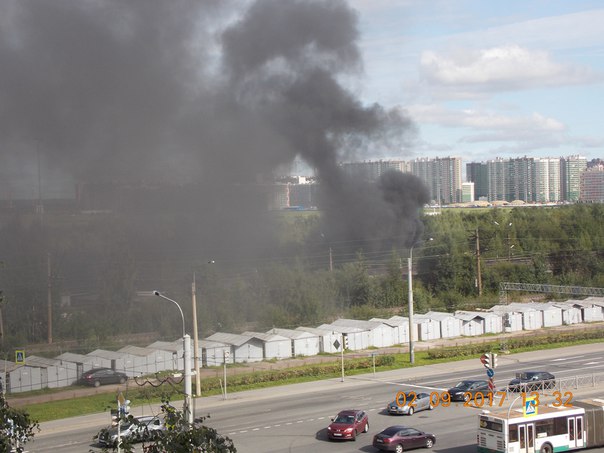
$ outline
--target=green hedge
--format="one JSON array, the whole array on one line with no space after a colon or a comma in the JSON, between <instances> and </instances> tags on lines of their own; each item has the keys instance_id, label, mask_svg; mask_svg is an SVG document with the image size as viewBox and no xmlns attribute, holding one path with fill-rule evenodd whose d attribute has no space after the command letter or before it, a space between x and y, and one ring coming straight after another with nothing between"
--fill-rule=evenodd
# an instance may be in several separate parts
<instances>
[{"instance_id":1,"label":"green hedge","mask_svg":"<svg viewBox=\"0 0 604 453\"><path fill-rule=\"evenodd\" d=\"M260 372L231 376L227 379L229 387L236 386L242 386L268 382L283 381L304 377L327 377L331 375L336 375L341 372L341 363L332 363L324 365L316 365L297 368L279 370ZM343 361L345 370L371 369L374 362L370 359L351 359ZM211 390L220 389L220 378L208 378L201 381L201 389L202 393ZM395 357L391 355L382 355L375 358L375 367L392 366L395 361Z\"/></svg>"},{"instance_id":2,"label":"green hedge","mask_svg":"<svg viewBox=\"0 0 604 453\"><path fill-rule=\"evenodd\" d=\"M439 359L457 357L468 357L473 356L487 352L494 352L504 350L511 351L529 347L548 344L572 342L579 342L585 340L604 339L604 329L596 329L586 331L563 333L558 332L545 335L538 335L522 336L485 343L468 344L463 346L445 347L428 350L428 359Z\"/></svg>"}]
</instances>

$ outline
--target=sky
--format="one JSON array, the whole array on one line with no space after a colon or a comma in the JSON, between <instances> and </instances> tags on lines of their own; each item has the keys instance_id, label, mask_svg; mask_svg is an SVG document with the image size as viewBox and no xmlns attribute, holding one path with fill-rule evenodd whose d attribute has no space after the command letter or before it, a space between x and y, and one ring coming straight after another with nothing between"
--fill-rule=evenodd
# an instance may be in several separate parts
<instances>
[{"instance_id":1,"label":"sky","mask_svg":"<svg viewBox=\"0 0 604 453\"><path fill-rule=\"evenodd\" d=\"M604 35L604 5L601 1L569 0L510 0L503 2L476 0L350 0L351 6L358 11L364 72L361 82L355 81L365 103L377 102L385 106L403 108L418 126L415 141L399 153L384 149L369 150L369 158L403 158L459 156L464 162L513 157L553 157L580 155L589 159L604 158L604 129L601 124L604 116Z\"/></svg>"},{"instance_id":2,"label":"sky","mask_svg":"<svg viewBox=\"0 0 604 453\"><path fill-rule=\"evenodd\" d=\"M177 0L166 2L95 0L3 0L0 9L0 196L36 198L39 187L47 198L74 194L75 182L195 182L210 179L239 181L275 171L292 171L291 161L304 161L303 167L333 177L337 162L348 161L460 156L464 163L503 157L557 157L581 154L589 159L604 157L604 133L599 125L604 115L604 32L604 7L599 0L534 0L495 2L476 0Z\"/></svg>"}]
</instances>

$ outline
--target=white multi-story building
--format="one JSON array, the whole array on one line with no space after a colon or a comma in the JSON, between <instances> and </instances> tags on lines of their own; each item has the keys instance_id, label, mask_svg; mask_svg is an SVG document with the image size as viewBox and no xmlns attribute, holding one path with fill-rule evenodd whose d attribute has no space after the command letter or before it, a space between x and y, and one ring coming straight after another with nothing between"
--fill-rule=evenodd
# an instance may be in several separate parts
<instances>
[{"instance_id":1,"label":"white multi-story building","mask_svg":"<svg viewBox=\"0 0 604 453\"><path fill-rule=\"evenodd\" d=\"M467 203L471 202L475 200L475 183L473 182L463 182L462 185L462 202Z\"/></svg>"},{"instance_id":2,"label":"white multi-story building","mask_svg":"<svg viewBox=\"0 0 604 453\"><path fill-rule=\"evenodd\" d=\"M560 199L561 186L560 188L560 158L536 158L534 161L534 182L535 186L534 195L534 200L529 200L543 203L546 202L558 202Z\"/></svg>"}]
</instances>

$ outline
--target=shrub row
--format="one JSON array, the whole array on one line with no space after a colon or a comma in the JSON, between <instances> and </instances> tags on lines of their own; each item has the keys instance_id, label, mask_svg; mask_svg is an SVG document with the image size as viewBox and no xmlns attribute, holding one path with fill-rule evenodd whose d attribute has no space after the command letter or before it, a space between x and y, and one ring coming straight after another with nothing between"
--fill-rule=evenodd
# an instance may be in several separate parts
<instances>
[{"instance_id":1,"label":"shrub row","mask_svg":"<svg viewBox=\"0 0 604 453\"><path fill-rule=\"evenodd\" d=\"M228 386L242 386L269 382L284 381L304 377L326 377L332 375L336 375L341 372L341 364L337 362L324 365L318 365L296 368L253 373L233 376L228 378ZM345 370L353 370L372 369L374 362L370 359L354 359L350 360L345 360L344 365ZM201 380L201 393L220 388L220 378L209 378ZM382 355L375 358L375 367L390 366L395 363L395 357L391 355Z\"/></svg>"},{"instance_id":2,"label":"shrub row","mask_svg":"<svg viewBox=\"0 0 604 453\"><path fill-rule=\"evenodd\" d=\"M428 355L428 359L439 359L457 357L466 357L473 356L487 352L494 352L504 350L514 350L541 345L548 344L570 342L576 342L584 340L604 339L604 329L589 330L569 333L553 333L545 335L537 335L523 336L485 343L468 344L463 346L445 347L429 350Z\"/></svg>"}]
</instances>

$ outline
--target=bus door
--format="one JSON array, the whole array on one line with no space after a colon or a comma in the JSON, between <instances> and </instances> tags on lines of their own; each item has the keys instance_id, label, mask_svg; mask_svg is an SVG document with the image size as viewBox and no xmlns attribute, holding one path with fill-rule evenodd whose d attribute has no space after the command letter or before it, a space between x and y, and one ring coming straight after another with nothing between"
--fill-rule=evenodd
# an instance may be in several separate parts
<instances>
[{"instance_id":1,"label":"bus door","mask_svg":"<svg viewBox=\"0 0 604 453\"><path fill-rule=\"evenodd\" d=\"M534 453L535 451L534 443L535 439L535 431L533 423L527 423L518 425L519 443L519 453Z\"/></svg>"},{"instance_id":2,"label":"bus door","mask_svg":"<svg viewBox=\"0 0 604 453\"><path fill-rule=\"evenodd\" d=\"M567 421L568 425L568 434L569 448L577 448L584 447L584 435L583 416L578 416L574 417L568 417Z\"/></svg>"}]
</instances>

